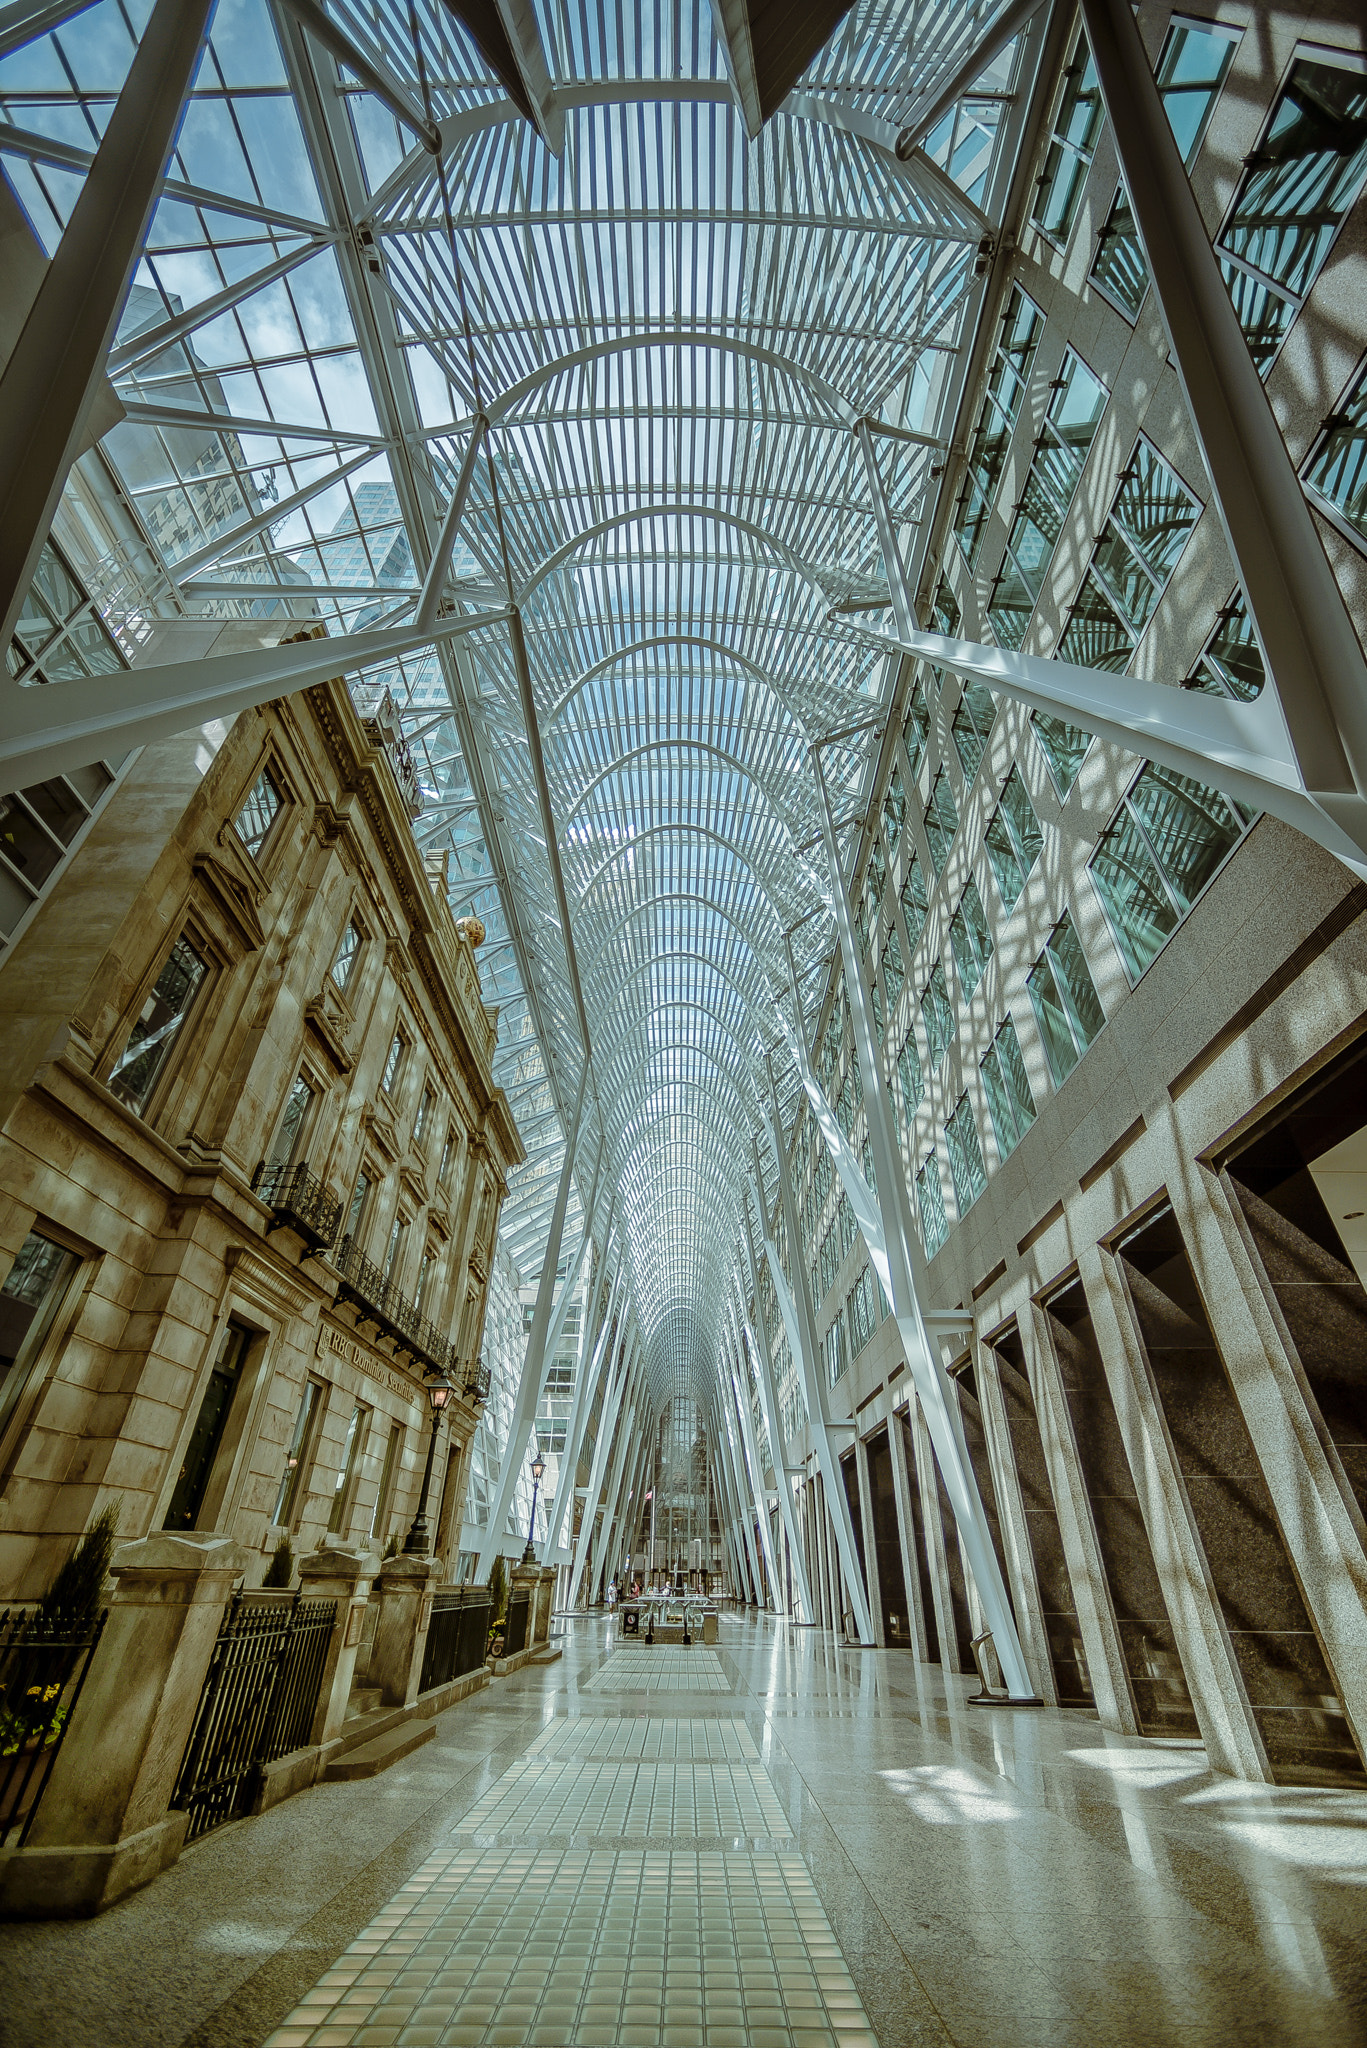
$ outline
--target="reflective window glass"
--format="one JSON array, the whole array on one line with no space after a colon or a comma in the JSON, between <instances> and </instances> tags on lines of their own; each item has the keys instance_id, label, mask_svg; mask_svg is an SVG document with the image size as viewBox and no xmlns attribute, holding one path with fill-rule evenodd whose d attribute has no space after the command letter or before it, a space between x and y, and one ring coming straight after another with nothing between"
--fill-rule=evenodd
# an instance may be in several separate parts
<instances>
[{"instance_id":1,"label":"reflective window glass","mask_svg":"<svg viewBox=\"0 0 1367 2048\"><path fill-rule=\"evenodd\" d=\"M959 1215L963 1216L986 1188L986 1176L977 1129L968 1096L963 1094L946 1124L945 1137Z\"/></svg>"},{"instance_id":2,"label":"reflective window glass","mask_svg":"<svg viewBox=\"0 0 1367 2048\"><path fill-rule=\"evenodd\" d=\"M1227 284L1253 357L1264 375L1318 275L1342 221L1355 200L1367 171L1367 75L1331 64L1298 59L1275 104L1262 142L1246 161L1246 173L1217 244Z\"/></svg>"},{"instance_id":3,"label":"reflective window glass","mask_svg":"<svg viewBox=\"0 0 1367 2048\"><path fill-rule=\"evenodd\" d=\"M237 832L250 853L259 854L282 805L282 799L278 786L268 770L263 770L234 821Z\"/></svg>"},{"instance_id":4,"label":"reflective window glass","mask_svg":"<svg viewBox=\"0 0 1367 2048\"><path fill-rule=\"evenodd\" d=\"M975 565L1011 439L1028 384L1044 316L1017 286L1013 286L1007 301L1000 338L988 374L987 389L968 451L965 477L955 515L954 533L970 569Z\"/></svg>"},{"instance_id":5,"label":"reflective window glass","mask_svg":"<svg viewBox=\"0 0 1367 2048\"><path fill-rule=\"evenodd\" d=\"M921 1015L926 1032L932 1068L938 1068L954 1035L954 1015L949 999L942 962L937 961L921 1000Z\"/></svg>"},{"instance_id":6,"label":"reflective window glass","mask_svg":"<svg viewBox=\"0 0 1367 2048\"><path fill-rule=\"evenodd\" d=\"M924 1246L927 1257L932 1256L941 1248L948 1236L948 1224L937 1157L933 1150L917 1173L916 1180L917 1200Z\"/></svg>"},{"instance_id":7,"label":"reflective window glass","mask_svg":"<svg viewBox=\"0 0 1367 2048\"><path fill-rule=\"evenodd\" d=\"M1323 501L1334 508L1358 536L1367 542L1367 363L1363 365L1335 411L1322 422L1321 436L1305 472L1306 483Z\"/></svg>"},{"instance_id":8,"label":"reflective window glass","mask_svg":"<svg viewBox=\"0 0 1367 2048\"><path fill-rule=\"evenodd\" d=\"M1070 916L1064 914L1027 978L1027 985L1055 1085L1060 1085L1102 1028L1105 1019Z\"/></svg>"},{"instance_id":9,"label":"reflective window glass","mask_svg":"<svg viewBox=\"0 0 1367 2048\"><path fill-rule=\"evenodd\" d=\"M951 943L965 999L972 998L993 953L993 940L979 892L974 881L970 878L950 926Z\"/></svg>"},{"instance_id":10,"label":"reflective window glass","mask_svg":"<svg viewBox=\"0 0 1367 2048\"><path fill-rule=\"evenodd\" d=\"M1095 851L1089 867L1132 981L1142 975L1247 829L1248 819L1219 792L1151 763L1136 781Z\"/></svg>"},{"instance_id":11,"label":"reflective window glass","mask_svg":"<svg viewBox=\"0 0 1367 2048\"><path fill-rule=\"evenodd\" d=\"M8 1422L20 1400L79 1262L76 1254L37 1231L29 1231L0 1290L0 1430Z\"/></svg>"},{"instance_id":12,"label":"reflective window glass","mask_svg":"<svg viewBox=\"0 0 1367 2048\"><path fill-rule=\"evenodd\" d=\"M1014 1022L1008 1016L980 1064L1000 1157L1004 1159L1011 1153L1035 1118L1036 1108Z\"/></svg>"},{"instance_id":13,"label":"reflective window glass","mask_svg":"<svg viewBox=\"0 0 1367 2048\"><path fill-rule=\"evenodd\" d=\"M108 1082L113 1093L139 1113L146 1107L156 1082L168 1063L173 1046L207 973L207 963L185 937L178 939L143 1005L124 1050L116 1061Z\"/></svg>"},{"instance_id":14,"label":"reflective window glass","mask_svg":"<svg viewBox=\"0 0 1367 2048\"><path fill-rule=\"evenodd\" d=\"M1036 191L1031 220L1056 242L1063 244L1070 234L1102 123L1103 113L1098 81L1085 35L1079 35L1065 78L1063 94Z\"/></svg>"},{"instance_id":15,"label":"reflective window glass","mask_svg":"<svg viewBox=\"0 0 1367 2048\"><path fill-rule=\"evenodd\" d=\"M924 816L924 827L930 850L932 862L937 878L943 871L953 837L959 823L957 808L947 774L942 768L936 775Z\"/></svg>"}]
</instances>

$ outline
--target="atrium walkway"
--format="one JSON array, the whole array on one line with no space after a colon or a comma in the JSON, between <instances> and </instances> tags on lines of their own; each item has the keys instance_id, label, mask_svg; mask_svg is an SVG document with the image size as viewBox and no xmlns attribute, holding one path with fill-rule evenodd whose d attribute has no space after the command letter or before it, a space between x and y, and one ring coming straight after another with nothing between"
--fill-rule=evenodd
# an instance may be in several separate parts
<instances>
[{"instance_id":1,"label":"atrium walkway","mask_svg":"<svg viewBox=\"0 0 1367 2048\"><path fill-rule=\"evenodd\" d=\"M1209 1775L1199 1748L1114 1737L1082 1713L984 1713L961 1704L968 1687L895 1652L861 1654L771 1620L724 1620L719 1650L656 1651L648 1684L636 1668L647 1656L593 1617L573 1625L561 1663L522 1671L442 1717L436 1740L372 1783L323 1787L205 1839L156 1885L92 1923L0 1929L0 2039L7 2048L351 2048L544 2047L549 2048L879 2048L1258 2042L1349 2048L1367 2036L1367 1800L1346 1791L1258 1788Z\"/></svg>"}]
</instances>

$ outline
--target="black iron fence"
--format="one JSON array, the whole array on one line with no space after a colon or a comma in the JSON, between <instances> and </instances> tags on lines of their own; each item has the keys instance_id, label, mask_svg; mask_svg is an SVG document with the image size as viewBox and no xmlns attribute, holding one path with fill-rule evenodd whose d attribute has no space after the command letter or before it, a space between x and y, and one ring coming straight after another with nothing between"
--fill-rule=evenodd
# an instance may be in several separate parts
<instances>
[{"instance_id":1,"label":"black iron fence","mask_svg":"<svg viewBox=\"0 0 1367 2048\"><path fill-rule=\"evenodd\" d=\"M474 1670L484 1661L492 1603L488 1588L459 1586L435 1592L420 1682L420 1692L428 1692Z\"/></svg>"},{"instance_id":2,"label":"black iron fence","mask_svg":"<svg viewBox=\"0 0 1367 2048\"><path fill-rule=\"evenodd\" d=\"M21 1846L28 1836L47 1780L78 1703L90 1660L106 1621L103 1611L85 1630L60 1630L33 1613L7 1610L0 1614L0 1846Z\"/></svg>"},{"instance_id":3,"label":"black iron fence","mask_svg":"<svg viewBox=\"0 0 1367 2048\"><path fill-rule=\"evenodd\" d=\"M315 1251L330 1248L335 1241L342 1216L342 1203L309 1168L306 1162L269 1167L263 1162L257 1168L252 1181L253 1190L271 1209L278 1223L292 1227Z\"/></svg>"},{"instance_id":4,"label":"black iron fence","mask_svg":"<svg viewBox=\"0 0 1367 2048\"><path fill-rule=\"evenodd\" d=\"M228 1606L210 1663L171 1805L191 1814L186 1838L192 1840L241 1813L254 1797L263 1767L307 1743L314 1720L336 1609L335 1600L240 1592Z\"/></svg>"}]
</instances>

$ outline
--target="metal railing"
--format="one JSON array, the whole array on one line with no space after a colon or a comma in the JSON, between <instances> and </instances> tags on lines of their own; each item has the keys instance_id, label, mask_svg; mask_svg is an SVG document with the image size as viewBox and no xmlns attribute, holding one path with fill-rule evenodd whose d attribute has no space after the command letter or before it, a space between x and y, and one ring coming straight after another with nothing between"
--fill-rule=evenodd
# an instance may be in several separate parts
<instances>
[{"instance_id":1,"label":"metal railing","mask_svg":"<svg viewBox=\"0 0 1367 2048\"><path fill-rule=\"evenodd\" d=\"M192 1840L241 1813L255 1793L263 1766L306 1744L314 1722L331 1633L336 1620L336 1600L239 1592L228 1605L205 1679L197 1712L170 1806L190 1813L186 1839Z\"/></svg>"},{"instance_id":2,"label":"metal railing","mask_svg":"<svg viewBox=\"0 0 1367 2048\"><path fill-rule=\"evenodd\" d=\"M493 1599L485 1586L456 1586L435 1592L420 1682L420 1693L428 1692L478 1668L484 1662Z\"/></svg>"},{"instance_id":3,"label":"metal railing","mask_svg":"<svg viewBox=\"0 0 1367 2048\"><path fill-rule=\"evenodd\" d=\"M42 1793L78 1702L90 1661L105 1624L104 1611L85 1629L73 1631L55 1628L36 1613L7 1610L0 1614L0 1846L23 1846L35 1818Z\"/></svg>"},{"instance_id":4,"label":"metal railing","mask_svg":"<svg viewBox=\"0 0 1367 2048\"><path fill-rule=\"evenodd\" d=\"M491 1388L492 1374L489 1366L480 1358L469 1362L465 1369L463 1388L464 1396L476 1403L487 1402Z\"/></svg>"},{"instance_id":5,"label":"metal railing","mask_svg":"<svg viewBox=\"0 0 1367 2048\"><path fill-rule=\"evenodd\" d=\"M357 1303L384 1334L392 1338L416 1360L434 1370L448 1371L452 1357L452 1345L439 1329L427 1319L374 1262L361 1253L349 1234L333 1253L332 1264L340 1278L339 1299L349 1299Z\"/></svg>"},{"instance_id":6,"label":"metal railing","mask_svg":"<svg viewBox=\"0 0 1367 2048\"><path fill-rule=\"evenodd\" d=\"M252 1181L252 1189L271 1209L277 1223L294 1229L315 1251L329 1248L334 1244L342 1216L342 1203L309 1168L307 1162L270 1166L262 1162L257 1168Z\"/></svg>"}]
</instances>

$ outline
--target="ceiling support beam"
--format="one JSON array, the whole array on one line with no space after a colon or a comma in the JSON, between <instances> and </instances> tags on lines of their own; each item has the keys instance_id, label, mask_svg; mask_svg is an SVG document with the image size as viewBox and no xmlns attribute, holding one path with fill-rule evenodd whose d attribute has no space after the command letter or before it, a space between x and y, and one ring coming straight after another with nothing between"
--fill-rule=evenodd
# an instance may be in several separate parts
<instances>
[{"instance_id":1,"label":"ceiling support beam","mask_svg":"<svg viewBox=\"0 0 1367 2048\"><path fill-rule=\"evenodd\" d=\"M420 628L430 626L437 617L455 542L466 511L478 455L483 445L488 425L487 419L481 413L476 418L445 516L428 564L414 622Z\"/></svg>"},{"instance_id":2,"label":"ceiling support beam","mask_svg":"<svg viewBox=\"0 0 1367 2048\"><path fill-rule=\"evenodd\" d=\"M1261 648L1280 700L1303 786L1333 814L1345 796L1357 807L1367 795L1367 662L1284 440L1247 345L1182 161L1129 0L1082 0L1082 14L1120 163L1174 361L1214 491L1215 502Z\"/></svg>"},{"instance_id":3,"label":"ceiling support beam","mask_svg":"<svg viewBox=\"0 0 1367 2048\"><path fill-rule=\"evenodd\" d=\"M899 636L904 637L917 629L917 620L891 512L883 487L877 456L867 418L856 422L854 431L866 474L893 612Z\"/></svg>"},{"instance_id":4,"label":"ceiling support beam","mask_svg":"<svg viewBox=\"0 0 1367 2048\"><path fill-rule=\"evenodd\" d=\"M1014 1615L967 1450L957 1401L923 1318L918 1268L923 1268L889 1096L879 1057L869 997L859 956L850 902L841 869L820 751L814 749L812 763L821 813L833 904L866 1109L875 1185L871 1191L881 1219L889 1280L888 1293L912 1378L920 1399L966 1561L974 1577L1010 1698L1023 1703L1037 1700L1016 1630ZM795 1214L788 1226L790 1243L798 1243ZM783 1143L775 1099L775 1140ZM780 1164L786 1186L786 1156Z\"/></svg>"},{"instance_id":5,"label":"ceiling support beam","mask_svg":"<svg viewBox=\"0 0 1367 2048\"><path fill-rule=\"evenodd\" d=\"M14 0L14 4L0 7L0 60L28 44L62 26L94 5L96 0Z\"/></svg>"},{"instance_id":6,"label":"ceiling support beam","mask_svg":"<svg viewBox=\"0 0 1367 2048\"><path fill-rule=\"evenodd\" d=\"M741 1325L753 1353L782 1516L787 1535L799 1610L797 1619L805 1624L815 1624L816 1616L796 1514L791 1475L791 1456L783 1429L766 1326L760 1304L759 1269L747 1198L742 1195L744 1237L755 1317L753 1326L745 1314L742 1288Z\"/></svg>"},{"instance_id":7,"label":"ceiling support beam","mask_svg":"<svg viewBox=\"0 0 1367 2048\"><path fill-rule=\"evenodd\" d=\"M768 1122L776 1160L780 1210L792 1256L793 1276L791 1284L783 1269L766 1211L763 1178L757 1149L754 1158L756 1196L764 1247L794 1361L798 1366L808 1418L808 1427L823 1481L828 1512L834 1531L860 1644L874 1646L872 1621L838 1456L831 1435L832 1426L808 1283L800 1250L802 1239L785 1146L777 1093L771 1067L768 1071Z\"/></svg>"},{"instance_id":8,"label":"ceiling support beam","mask_svg":"<svg viewBox=\"0 0 1367 2048\"><path fill-rule=\"evenodd\" d=\"M520 609L513 604L509 621L509 632L520 703L530 753L539 811L559 916L564 953L581 1036L586 1072L592 1064L592 1044L577 962L569 906L559 849L559 840L548 781Z\"/></svg>"},{"instance_id":9,"label":"ceiling support beam","mask_svg":"<svg viewBox=\"0 0 1367 2048\"><path fill-rule=\"evenodd\" d=\"M1030 21L1047 0L1014 0L955 68L944 84L926 94L913 106L907 123L897 137L896 154L904 161L911 159L945 116L969 90L978 77Z\"/></svg>"},{"instance_id":10,"label":"ceiling support beam","mask_svg":"<svg viewBox=\"0 0 1367 2048\"><path fill-rule=\"evenodd\" d=\"M289 424L152 402L129 397L121 400L126 418L134 423L171 429L184 428L198 433L206 429L250 438L260 436L288 441L301 440L384 449L392 445L386 438L353 432L345 429L314 425ZM330 236L323 246L335 246L335 238Z\"/></svg>"},{"instance_id":11,"label":"ceiling support beam","mask_svg":"<svg viewBox=\"0 0 1367 2048\"><path fill-rule=\"evenodd\" d=\"M157 0L78 199L0 379L0 646L8 646L97 393L105 387L105 366L205 42L211 0Z\"/></svg>"},{"instance_id":12,"label":"ceiling support beam","mask_svg":"<svg viewBox=\"0 0 1367 2048\"><path fill-rule=\"evenodd\" d=\"M406 627L376 629L347 635L290 641L275 647L160 665L40 688L21 688L9 681L0 682L0 795L104 758L119 758L131 749L211 721L232 719L244 710L363 667L389 661L503 620L506 612L449 617L423 633Z\"/></svg>"},{"instance_id":13,"label":"ceiling support beam","mask_svg":"<svg viewBox=\"0 0 1367 2048\"><path fill-rule=\"evenodd\" d=\"M391 73L357 46L343 28L328 15L318 0L280 0L312 37L343 66L406 127L416 134L429 153L440 155L441 137L422 109Z\"/></svg>"},{"instance_id":14,"label":"ceiling support beam","mask_svg":"<svg viewBox=\"0 0 1367 2048\"><path fill-rule=\"evenodd\" d=\"M602 1152L601 1140L593 1180L593 1193L584 1211L580 1245L556 1299L556 1283L565 1220L583 1123L584 1087L582 1081L570 1128L566 1131L564 1151L534 1308L503 1450L499 1481L491 1503L485 1538L479 1553L475 1577L483 1582L505 1535L505 1523L513 1502L523 1454L544 1390L548 1354L558 1340L591 1227Z\"/></svg>"},{"instance_id":15,"label":"ceiling support beam","mask_svg":"<svg viewBox=\"0 0 1367 2048\"><path fill-rule=\"evenodd\" d=\"M110 377L120 377L147 362L197 329L243 302L334 244L335 236L314 237L300 247L237 280L216 293L151 328L138 331L113 347L108 358L107 370Z\"/></svg>"},{"instance_id":16,"label":"ceiling support beam","mask_svg":"<svg viewBox=\"0 0 1367 2048\"><path fill-rule=\"evenodd\" d=\"M202 569L212 564L222 564L223 558L270 529L356 471L375 461L374 451L366 449L331 471L314 479L284 499L269 505L240 525L226 530L204 545L177 561L168 571L178 586L191 579ZM233 561L225 566L238 566Z\"/></svg>"},{"instance_id":17,"label":"ceiling support beam","mask_svg":"<svg viewBox=\"0 0 1367 2048\"><path fill-rule=\"evenodd\" d=\"M1232 797L1249 809L1267 811L1310 837L1367 880L1367 801L1356 795L1308 791L1295 760L1278 693L1270 682L1258 699L1247 703L1168 685L921 631L892 636L855 626L862 637L987 683L992 689L1032 708L1058 717L1118 747L1156 761Z\"/></svg>"}]
</instances>

